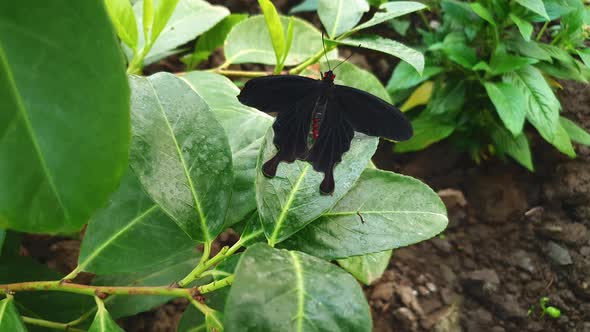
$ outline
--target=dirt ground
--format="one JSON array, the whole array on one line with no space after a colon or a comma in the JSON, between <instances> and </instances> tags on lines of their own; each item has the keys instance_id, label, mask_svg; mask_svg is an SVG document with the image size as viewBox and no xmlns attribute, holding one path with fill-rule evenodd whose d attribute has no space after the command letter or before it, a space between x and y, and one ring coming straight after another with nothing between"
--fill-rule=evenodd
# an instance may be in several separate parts
<instances>
[{"instance_id":1,"label":"dirt ground","mask_svg":"<svg viewBox=\"0 0 590 332\"><path fill-rule=\"evenodd\" d=\"M530 131L532 137L536 171L531 173L513 163L496 160L477 165L445 143L437 144L422 152L400 155L391 154L391 143L382 142L374 160L379 167L419 178L436 190L447 206L451 223L444 234L429 241L395 251L384 275L364 290L373 312L374 330L382 332L447 331L481 332L544 331L590 332L590 149L576 146L579 158L573 160L562 156ZM25 242L26 252L55 268L66 272L75 266L79 241L33 236ZM119 321L127 331L173 332L186 304L182 301L174 301L146 313ZM590 86L567 83L559 94L564 110L563 114L590 129ZM396 60L375 53L359 51L350 61L373 72L386 83ZM550 304L562 310L559 318L539 317L539 299L549 296ZM255 1L210 1L224 4L234 12L254 12ZM171 70L178 61L170 59L151 70ZM276 1L283 12L298 1ZM318 24L317 16L309 15L306 19ZM220 63L219 54L210 63ZM236 238L229 235L224 241L230 242Z\"/></svg>"}]
</instances>

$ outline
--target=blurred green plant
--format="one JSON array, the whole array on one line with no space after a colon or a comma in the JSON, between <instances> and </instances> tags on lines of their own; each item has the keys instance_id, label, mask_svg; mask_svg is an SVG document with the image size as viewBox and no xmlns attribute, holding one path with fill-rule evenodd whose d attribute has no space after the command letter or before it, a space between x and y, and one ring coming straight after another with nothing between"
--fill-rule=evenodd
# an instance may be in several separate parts
<instances>
[{"instance_id":1,"label":"blurred green plant","mask_svg":"<svg viewBox=\"0 0 590 332\"><path fill-rule=\"evenodd\" d=\"M416 135L411 140L396 144L394 151L399 152L417 151L444 139L449 139L460 149L469 153L476 162L493 155L509 156L531 171L534 169L528 138L524 131L525 122L531 123L543 138L564 154L575 157L572 141L589 145L590 135L572 121L560 116L561 106L553 90L561 87L557 79L577 81L587 83L590 78L589 50L586 45L589 36L590 11L581 0L559 0L533 1L479 0L470 3L452 0L443 0L431 10L438 15L423 29L419 30L427 61L422 75L406 64L401 62L393 72L387 88L395 102L405 101L401 108L405 112L424 105L421 110L411 112Z\"/></svg>"},{"instance_id":2,"label":"blurred green plant","mask_svg":"<svg viewBox=\"0 0 590 332\"><path fill-rule=\"evenodd\" d=\"M423 54L398 42L375 35L357 35L359 31L424 8L423 3L370 1L380 8L371 19L358 24L369 8L368 1L317 0L317 10L331 40L324 51L319 30L302 19L281 17L269 0L259 0L263 15L247 18L201 0L104 0L91 0L68 3L56 0L43 6L24 0L24 4L0 1L0 23L0 70L0 102L8 112L0 112L4 140L0 141L0 168L11 172L0 172L0 227L0 330L121 331L114 320L146 311L177 297L190 302L177 331L297 331L310 330L371 331L372 325L369 306L356 279L367 284L382 275L393 249L423 241L440 233L448 223L444 204L435 192L418 180L369 166L379 139L358 134L335 170L337 189L332 196L322 196L317 189L322 176L302 161L281 165L278 176L272 181L261 175L261 162L274 153L272 117L238 102L239 87L225 76L252 77L284 72L286 66L291 74L307 73L326 55L334 59L339 45L366 47L399 57L420 73L424 68ZM86 224L76 268L64 277L29 257L20 257L20 231L59 233L80 231ZM125 76L122 58L127 55L127 73L140 74L144 66L173 54L187 53L183 60L189 70L197 66L221 45L226 58L221 66L203 71ZM376 76L348 62L337 69L337 83L363 89L389 102L390 96ZM241 234L238 242L213 253L213 241L229 227ZM274 66L273 72L232 70L230 64L256 63ZM95 274L90 285L75 282L82 272ZM44 20L48 17L59 17L65 7L77 13L66 19ZM121 41L116 40L108 21L107 13ZM38 40L49 41L60 47L48 48ZM193 52L184 46L197 38ZM32 69L30 63L42 64Z\"/></svg>"},{"instance_id":3,"label":"blurred green plant","mask_svg":"<svg viewBox=\"0 0 590 332\"><path fill-rule=\"evenodd\" d=\"M547 297L542 297L539 301L539 306L540 310L539 317L542 318L546 316L546 315L551 318L556 319L560 317L561 315L561 310L558 308L554 306L548 305L550 303L550 299ZM529 308L528 312L528 316L530 317L535 315L536 313L536 307L537 306L533 305Z\"/></svg>"}]
</instances>

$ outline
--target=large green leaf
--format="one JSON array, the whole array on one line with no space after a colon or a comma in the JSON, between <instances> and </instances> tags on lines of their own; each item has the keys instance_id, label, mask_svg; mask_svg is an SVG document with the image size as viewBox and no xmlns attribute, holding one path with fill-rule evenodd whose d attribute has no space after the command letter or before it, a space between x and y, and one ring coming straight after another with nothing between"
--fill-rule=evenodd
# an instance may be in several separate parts
<instances>
[{"instance_id":1,"label":"large green leaf","mask_svg":"<svg viewBox=\"0 0 590 332\"><path fill-rule=\"evenodd\" d=\"M323 25L327 33L330 37L334 38L352 29L360 20L363 14L369 10L369 4L364 0L319 0L318 14Z\"/></svg>"},{"instance_id":2,"label":"large green leaf","mask_svg":"<svg viewBox=\"0 0 590 332\"><path fill-rule=\"evenodd\" d=\"M504 75L504 81L520 91L521 94L525 97L527 106L526 111L526 117L531 124L536 128L544 139L553 144L559 149L563 149L556 136L560 105L552 90L539 70L531 66L529 66L520 70Z\"/></svg>"},{"instance_id":3,"label":"large green leaf","mask_svg":"<svg viewBox=\"0 0 590 332\"><path fill-rule=\"evenodd\" d=\"M168 73L159 73L147 78L131 77L132 93L132 115L133 137L131 147L130 164L149 195L192 238L201 241L211 241L221 232L228 207L233 179L231 150L224 131L203 99L184 81Z\"/></svg>"},{"instance_id":4,"label":"large green leaf","mask_svg":"<svg viewBox=\"0 0 590 332\"><path fill-rule=\"evenodd\" d=\"M275 177L270 179L263 175L261 169L263 163L271 158L277 151L272 142L274 137L273 131L269 130L262 145L258 161L256 185L256 195L258 208L265 234L271 244L283 241L319 216L335 204L352 186L368 163L376 149L378 140L358 133L352 141L350 150L343 155L342 162L335 167L334 176L336 180L335 192L331 195L320 195L319 186L323 178L323 173L316 172L309 163L299 160L292 163L281 163Z\"/></svg>"},{"instance_id":5,"label":"large green leaf","mask_svg":"<svg viewBox=\"0 0 590 332\"><path fill-rule=\"evenodd\" d=\"M388 21L394 18L427 8L427 6L419 2L407 1L396 1L392 2L387 2L379 6L379 10L375 14L370 20L361 24L354 28L355 32L356 31L363 29Z\"/></svg>"},{"instance_id":6,"label":"large green leaf","mask_svg":"<svg viewBox=\"0 0 590 332\"><path fill-rule=\"evenodd\" d=\"M516 0L517 4L518 3L524 7L542 16L546 19L548 20L550 19L548 15L542 0Z\"/></svg>"},{"instance_id":7,"label":"large green leaf","mask_svg":"<svg viewBox=\"0 0 590 332\"><path fill-rule=\"evenodd\" d=\"M352 189L329 211L284 242L282 246L290 249L303 251L318 257L328 259L343 258L388 250L413 244L430 238L444 230L448 222L445 206L434 191L418 180L393 173L374 169L366 169Z\"/></svg>"},{"instance_id":8,"label":"large green leaf","mask_svg":"<svg viewBox=\"0 0 590 332\"><path fill-rule=\"evenodd\" d=\"M492 74L496 75L503 74L518 70L529 65L539 62L537 61L539 60L527 57L522 57L509 54L502 50L502 51L497 50L492 56L490 62L489 66L491 70Z\"/></svg>"},{"instance_id":9,"label":"large green leaf","mask_svg":"<svg viewBox=\"0 0 590 332\"><path fill-rule=\"evenodd\" d=\"M147 56L144 62L147 64L157 61L168 55L170 51L194 39L201 34L213 27L225 17L230 14L226 8L221 6L214 6L203 0L180 0L168 20L161 23L165 24ZM134 11L138 21L138 29L142 29L143 21L143 1L138 1L134 6ZM157 12L152 30L152 37L154 36L156 25L159 22ZM139 44L142 48L145 44L144 38L140 36ZM166 2L166 0L161 0L156 3Z\"/></svg>"},{"instance_id":10,"label":"large green leaf","mask_svg":"<svg viewBox=\"0 0 590 332\"><path fill-rule=\"evenodd\" d=\"M380 252L372 253L337 260L338 264L360 281L369 286L374 281L380 278L387 267L392 254L392 249Z\"/></svg>"},{"instance_id":11,"label":"large green leaf","mask_svg":"<svg viewBox=\"0 0 590 332\"><path fill-rule=\"evenodd\" d=\"M530 171L534 170L531 151L529 145L528 140L525 134L521 132L520 134L516 136L504 128L499 127L491 132L491 137L494 144L500 155L507 154Z\"/></svg>"},{"instance_id":12,"label":"large green leaf","mask_svg":"<svg viewBox=\"0 0 590 332\"><path fill-rule=\"evenodd\" d=\"M241 104L236 97L240 91L230 80L223 76L209 72L193 71L181 77L204 99L211 108L215 116L227 133L233 156L234 180L230 205L225 224L228 227L242 220L256 208L254 180L256 176L256 164L261 143L266 132L272 123L273 118L267 114Z\"/></svg>"},{"instance_id":13,"label":"large green leaf","mask_svg":"<svg viewBox=\"0 0 590 332\"><path fill-rule=\"evenodd\" d=\"M154 286L169 285L179 280L188 274L197 264L200 256L193 250L184 250L173 259L164 264L144 271L125 274L115 274L107 276L97 276L93 281L93 285L114 286ZM105 304L108 310L115 319L133 315L150 309L158 306L172 299L173 297L153 295L132 296L116 295L112 295L105 300Z\"/></svg>"},{"instance_id":14,"label":"large green leaf","mask_svg":"<svg viewBox=\"0 0 590 332\"><path fill-rule=\"evenodd\" d=\"M97 311L94 319L88 331L89 332L124 332L124 330L120 328L110 315L101 300L97 300Z\"/></svg>"},{"instance_id":15,"label":"large green leaf","mask_svg":"<svg viewBox=\"0 0 590 332\"><path fill-rule=\"evenodd\" d=\"M287 238L323 213L335 204L351 187L362 171L366 167L376 148L378 140L358 133L352 141L351 149L344 154L342 162L335 167L336 190L333 195L328 196L319 194L319 185L324 175L313 170L309 163L301 161L297 161L291 164L281 163L275 178L269 179L263 176L260 169L261 165L276 153L276 149L272 142L273 138L273 131L269 130L263 142L258 161L256 189L257 206L265 233L270 243L277 243ZM337 83L351 86L367 91L389 102L389 97L387 92L375 76L349 63L344 63L337 69Z\"/></svg>"},{"instance_id":16,"label":"large green leaf","mask_svg":"<svg viewBox=\"0 0 590 332\"><path fill-rule=\"evenodd\" d=\"M424 57L422 53L391 39L385 38L375 35L365 35L363 36L354 36L338 42L340 44L352 46L358 46L392 55L408 63L414 67L418 73L422 74L424 67Z\"/></svg>"},{"instance_id":17,"label":"large green leaf","mask_svg":"<svg viewBox=\"0 0 590 332\"><path fill-rule=\"evenodd\" d=\"M560 124L568 134L571 139L576 142L585 145L590 146L590 134L585 130L572 121L564 117L560 117Z\"/></svg>"},{"instance_id":18,"label":"large green leaf","mask_svg":"<svg viewBox=\"0 0 590 332\"><path fill-rule=\"evenodd\" d=\"M8 297L0 301L0 331L13 332L26 332L27 330L23 323L19 314L15 306L14 301L12 297Z\"/></svg>"},{"instance_id":19,"label":"large green leaf","mask_svg":"<svg viewBox=\"0 0 590 332\"><path fill-rule=\"evenodd\" d=\"M127 164L129 141L129 90L124 73L123 60L111 25L101 0L90 0L71 3L64 0L51 1L41 6L37 1L26 0L17 2L0 1L0 138L0 227L29 232L74 232L79 230L97 208L101 207L116 188Z\"/></svg>"},{"instance_id":20,"label":"large green leaf","mask_svg":"<svg viewBox=\"0 0 590 332\"><path fill-rule=\"evenodd\" d=\"M488 95L494 105L499 116L505 125L515 137L517 136L522 132L524 124L526 113L527 102L524 96L518 88L506 83L493 83L489 82L484 85Z\"/></svg>"},{"instance_id":21,"label":"large green leaf","mask_svg":"<svg viewBox=\"0 0 590 332\"><path fill-rule=\"evenodd\" d=\"M0 256L1 256L3 251L4 243L6 236L6 232L5 230L0 228Z\"/></svg>"},{"instance_id":22,"label":"large green leaf","mask_svg":"<svg viewBox=\"0 0 590 332\"><path fill-rule=\"evenodd\" d=\"M264 244L256 244L246 250L236 270L235 279L227 300L224 323L226 331L255 331L259 332L270 331L349 331L354 332L371 331L372 327L371 318L368 305L359 286L352 276L332 264L300 252L273 249Z\"/></svg>"},{"instance_id":23,"label":"large green leaf","mask_svg":"<svg viewBox=\"0 0 590 332\"><path fill-rule=\"evenodd\" d=\"M136 49L138 42L138 32L137 25L131 3L127 0L106 0L105 3L108 14L117 32L117 34L126 45L132 49Z\"/></svg>"},{"instance_id":24,"label":"large green leaf","mask_svg":"<svg viewBox=\"0 0 590 332\"><path fill-rule=\"evenodd\" d=\"M534 41L526 41L519 38L518 40L508 40L506 44L508 48L525 56L544 61L552 62L552 59L549 53L539 46L539 44Z\"/></svg>"},{"instance_id":25,"label":"large green leaf","mask_svg":"<svg viewBox=\"0 0 590 332\"><path fill-rule=\"evenodd\" d=\"M227 63L236 64L249 62L276 65L276 57L266 25L264 17L260 15L249 18L241 22L235 26L229 34L226 40L224 51ZM293 18L293 40L287 57L284 64L288 66L298 64L310 57L314 55L317 51L322 49L321 33L313 26L309 23L301 19ZM285 17L281 17L282 26L288 26L289 22L289 18Z\"/></svg>"},{"instance_id":26,"label":"large green leaf","mask_svg":"<svg viewBox=\"0 0 590 332\"><path fill-rule=\"evenodd\" d=\"M31 317L63 322L67 322L78 318L86 311L93 307L94 303L91 297L82 295L63 292L47 291L38 291L34 292L19 292L14 295L16 305L22 314ZM60 280L64 275L58 273L39 263L30 257L17 257L4 257L0 258L0 284L16 283L20 282Z\"/></svg>"},{"instance_id":27,"label":"large green leaf","mask_svg":"<svg viewBox=\"0 0 590 332\"><path fill-rule=\"evenodd\" d=\"M590 49L585 49L581 50L576 50L577 53L580 57L585 65L589 68L590 68Z\"/></svg>"},{"instance_id":28,"label":"large green leaf","mask_svg":"<svg viewBox=\"0 0 590 332\"><path fill-rule=\"evenodd\" d=\"M165 265L184 251L196 247L196 242L190 239L145 193L136 176L130 170L122 181L121 187L112 197L110 203L93 217L89 223L81 246L77 270L98 274L110 274L136 271ZM124 255L121 255L123 249Z\"/></svg>"}]
</instances>

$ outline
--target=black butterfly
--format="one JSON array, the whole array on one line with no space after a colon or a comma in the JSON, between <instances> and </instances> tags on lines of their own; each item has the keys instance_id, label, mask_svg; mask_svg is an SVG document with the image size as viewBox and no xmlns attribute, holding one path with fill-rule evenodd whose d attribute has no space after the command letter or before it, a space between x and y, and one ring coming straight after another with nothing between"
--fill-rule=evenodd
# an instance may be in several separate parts
<instances>
[{"instance_id":1,"label":"black butterfly","mask_svg":"<svg viewBox=\"0 0 590 332\"><path fill-rule=\"evenodd\" d=\"M343 154L348 151L355 131L374 136L384 137L397 141L407 140L414 134L411 124L400 110L372 94L351 87L334 84L335 74L330 70L323 74L321 81L301 76L289 75L279 75L254 78L247 82L238 97L241 103L258 109L264 112L278 112L273 128L275 134L273 143L278 150L277 154L263 165L262 172L266 177L274 177L281 161L292 162L298 159L310 162L315 170L324 173L324 178L320 186L320 193L325 194L332 194L335 186L333 171L335 164L341 161Z\"/></svg>"}]
</instances>

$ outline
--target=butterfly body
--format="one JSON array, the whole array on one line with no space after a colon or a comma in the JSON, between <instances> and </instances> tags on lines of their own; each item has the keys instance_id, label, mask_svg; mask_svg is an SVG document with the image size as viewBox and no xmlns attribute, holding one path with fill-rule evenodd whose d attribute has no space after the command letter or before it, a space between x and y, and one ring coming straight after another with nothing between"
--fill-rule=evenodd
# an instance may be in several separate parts
<instances>
[{"instance_id":1,"label":"butterfly body","mask_svg":"<svg viewBox=\"0 0 590 332\"><path fill-rule=\"evenodd\" d=\"M325 194L333 193L335 185L333 174L334 166L342 160L342 155L350 149L350 145L356 131L373 136L380 136L399 141L409 139L412 135L411 124L398 109L386 102L364 91L349 87L334 84L335 75L331 70L323 74L321 80L292 75L283 75L260 77L248 81L238 97L242 103L265 112L278 112L273 126L274 134L273 142L279 152L262 166L262 173L268 177L274 177L280 162L292 162L296 160L308 161L316 171L324 173L324 178L320 186L320 193Z\"/></svg>"}]
</instances>

